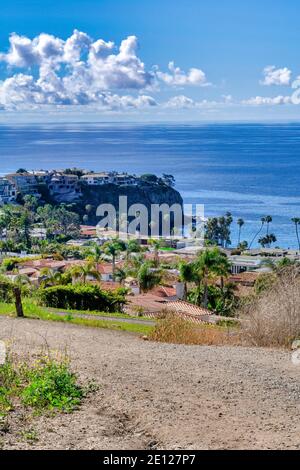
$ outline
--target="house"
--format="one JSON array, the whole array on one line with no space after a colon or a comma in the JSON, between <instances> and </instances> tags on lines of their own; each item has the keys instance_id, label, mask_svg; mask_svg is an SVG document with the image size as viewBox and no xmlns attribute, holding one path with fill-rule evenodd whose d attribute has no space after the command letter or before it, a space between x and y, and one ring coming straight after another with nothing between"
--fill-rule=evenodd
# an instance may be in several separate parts
<instances>
[{"instance_id":1,"label":"house","mask_svg":"<svg viewBox=\"0 0 300 470\"><path fill-rule=\"evenodd\" d=\"M106 281L104 282L109 282L113 281L113 269L112 264L107 263L103 264L105 263L101 264L100 264L98 269L101 275L101 280Z\"/></svg>"},{"instance_id":2,"label":"house","mask_svg":"<svg viewBox=\"0 0 300 470\"><path fill-rule=\"evenodd\" d=\"M22 173L14 173L6 175L6 179L15 187L18 192L24 195L31 195L39 198L41 196L38 190L38 183L36 178L34 174L26 172Z\"/></svg>"},{"instance_id":3,"label":"house","mask_svg":"<svg viewBox=\"0 0 300 470\"><path fill-rule=\"evenodd\" d=\"M77 199L81 198L81 193L79 183L79 179L77 175L72 175L60 173L54 173L51 178L48 184L48 187L50 195L54 199L58 202L72 202Z\"/></svg>"},{"instance_id":4,"label":"house","mask_svg":"<svg viewBox=\"0 0 300 470\"><path fill-rule=\"evenodd\" d=\"M17 190L14 184L13 184L6 178L0 177L0 205L14 202L16 200Z\"/></svg>"},{"instance_id":5,"label":"house","mask_svg":"<svg viewBox=\"0 0 300 470\"><path fill-rule=\"evenodd\" d=\"M101 185L113 183L113 173L102 172L100 173L92 173L85 175L81 177L81 181L82 181L91 186L101 186Z\"/></svg>"},{"instance_id":6,"label":"house","mask_svg":"<svg viewBox=\"0 0 300 470\"><path fill-rule=\"evenodd\" d=\"M99 186L107 184L115 184L120 186L137 185L137 179L133 176L129 175L126 173L119 174L115 172L102 172L100 173L92 173L82 176L80 180L91 186Z\"/></svg>"},{"instance_id":7,"label":"house","mask_svg":"<svg viewBox=\"0 0 300 470\"><path fill-rule=\"evenodd\" d=\"M80 234L83 238L87 239L96 238L97 236L97 227L93 226L81 225L80 228Z\"/></svg>"},{"instance_id":8,"label":"house","mask_svg":"<svg viewBox=\"0 0 300 470\"><path fill-rule=\"evenodd\" d=\"M137 185L137 180L135 177L131 176L126 173L122 173L124 174L118 174L114 175L113 179L113 183L118 185L121 186L128 186Z\"/></svg>"},{"instance_id":9,"label":"house","mask_svg":"<svg viewBox=\"0 0 300 470\"><path fill-rule=\"evenodd\" d=\"M229 260L231 264L232 268L231 267L232 273L233 274L239 274L243 272L255 271L256 270L262 267L263 263L263 259L261 258L254 258L247 256L229 256Z\"/></svg>"}]
</instances>

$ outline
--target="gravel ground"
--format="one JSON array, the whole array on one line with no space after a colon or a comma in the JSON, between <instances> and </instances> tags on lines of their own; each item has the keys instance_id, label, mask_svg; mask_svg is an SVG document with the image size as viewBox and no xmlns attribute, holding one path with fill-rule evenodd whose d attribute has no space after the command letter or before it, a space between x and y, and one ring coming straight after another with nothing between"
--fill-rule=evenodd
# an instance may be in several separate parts
<instances>
[{"instance_id":1,"label":"gravel ground","mask_svg":"<svg viewBox=\"0 0 300 470\"><path fill-rule=\"evenodd\" d=\"M11 340L15 351L21 354L33 354L46 346L54 350L67 350L73 367L83 381L94 379L100 386L99 391L89 396L79 410L70 415L28 418L22 410L16 410L9 429L2 429L0 438L3 449L188 449L300 449L300 366L293 365L290 353L285 351L232 347L193 347L146 342L131 334L35 320L1 318L0 320L0 339ZM20 435L20 431L33 430L38 440L32 442Z\"/></svg>"}]
</instances>

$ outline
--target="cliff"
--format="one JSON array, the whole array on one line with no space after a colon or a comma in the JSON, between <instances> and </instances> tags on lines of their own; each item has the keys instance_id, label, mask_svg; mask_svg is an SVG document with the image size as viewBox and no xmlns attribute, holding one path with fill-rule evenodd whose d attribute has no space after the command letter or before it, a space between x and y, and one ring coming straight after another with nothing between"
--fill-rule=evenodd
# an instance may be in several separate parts
<instances>
[{"instance_id":1,"label":"cliff","mask_svg":"<svg viewBox=\"0 0 300 470\"><path fill-rule=\"evenodd\" d=\"M174 204L179 204L183 207L183 200L179 192L170 186L151 183L146 183L136 186L119 186L110 184L99 186L94 186L82 185L82 196L81 201L76 204L79 212L82 216L87 214L86 206L92 206L92 210L88 213L89 217L88 223L92 225L97 223L96 210L99 205L104 204L112 204L118 212L119 202L119 196L127 196L128 200L128 207L134 204L141 204L145 205L150 213L152 203L153 204L168 204L170 207Z\"/></svg>"}]
</instances>

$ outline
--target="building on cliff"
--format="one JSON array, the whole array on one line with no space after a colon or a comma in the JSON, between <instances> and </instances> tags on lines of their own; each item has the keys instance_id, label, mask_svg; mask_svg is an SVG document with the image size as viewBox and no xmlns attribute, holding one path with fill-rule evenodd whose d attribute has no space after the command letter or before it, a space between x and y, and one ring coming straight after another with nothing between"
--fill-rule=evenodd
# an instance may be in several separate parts
<instances>
[{"instance_id":1,"label":"building on cliff","mask_svg":"<svg viewBox=\"0 0 300 470\"><path fill-rule=\"evenodd\" d=\"M129 175L126 173L119 174L114 172L104 172L100 173L92 173L82 176L81 179L82 181L91 186L99 186L107 184L115 184L121 186L129 186L136 185L138 181L136 177Z\"/></svg>"},{"instance_id":2,"label":"building on cliff","mask_svg":"<svg viewBox=\"0 0 300 470\"><path fill-rule=\"evenodd\" d=\"M40 195L38 189L38 183L36 177L32 174L25 172L27 173L14 173L6 175L6 179L15 187L17 192L22 194L23 195L32 195L36 197L40 197Z\"/></svg>"},{"instance_id":3,"label":"building on cliff","mask_svg":"<svg viewBox=\"0 0 300 470\"><path fill-rule=\"evenodd\" d=\"M11 203L15 201L16 200L17 190L15 186L6 178L0 177L0 205Z\"/></svg>"},{"instance_id":4,"label":"building on cliff","mask_svg":"<svg viewBox=\"0 0 300 470\"><path fill-rule=\"evenodd\" d=\"M77 200L81 197L80 185L79 184L79 179L77 175L58 173L52 175L48 185L49 192L51 197L57 202L73 202Z\"/></svg>"}]
</instances>

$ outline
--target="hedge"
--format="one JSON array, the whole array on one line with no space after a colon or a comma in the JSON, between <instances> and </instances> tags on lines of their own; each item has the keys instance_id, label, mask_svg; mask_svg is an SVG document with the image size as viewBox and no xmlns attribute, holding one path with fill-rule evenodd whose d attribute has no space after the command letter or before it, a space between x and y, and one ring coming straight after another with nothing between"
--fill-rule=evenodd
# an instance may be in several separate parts
<instances>
[{"instance_id":1,"label":"hedge","mask_svg":"<svg viewBox=\"0 0 300 470\"><path fill-rule=\"evenodd\" d=\"M120 289L115 291L106 291L97 286L90 286L78 284L74 285L62 285L50 287L41 290L40 295L41 302L47 307L89 311L116 312L121 312L125 303L126 303L124 291Z\"/></svg>"}]
</instances>

